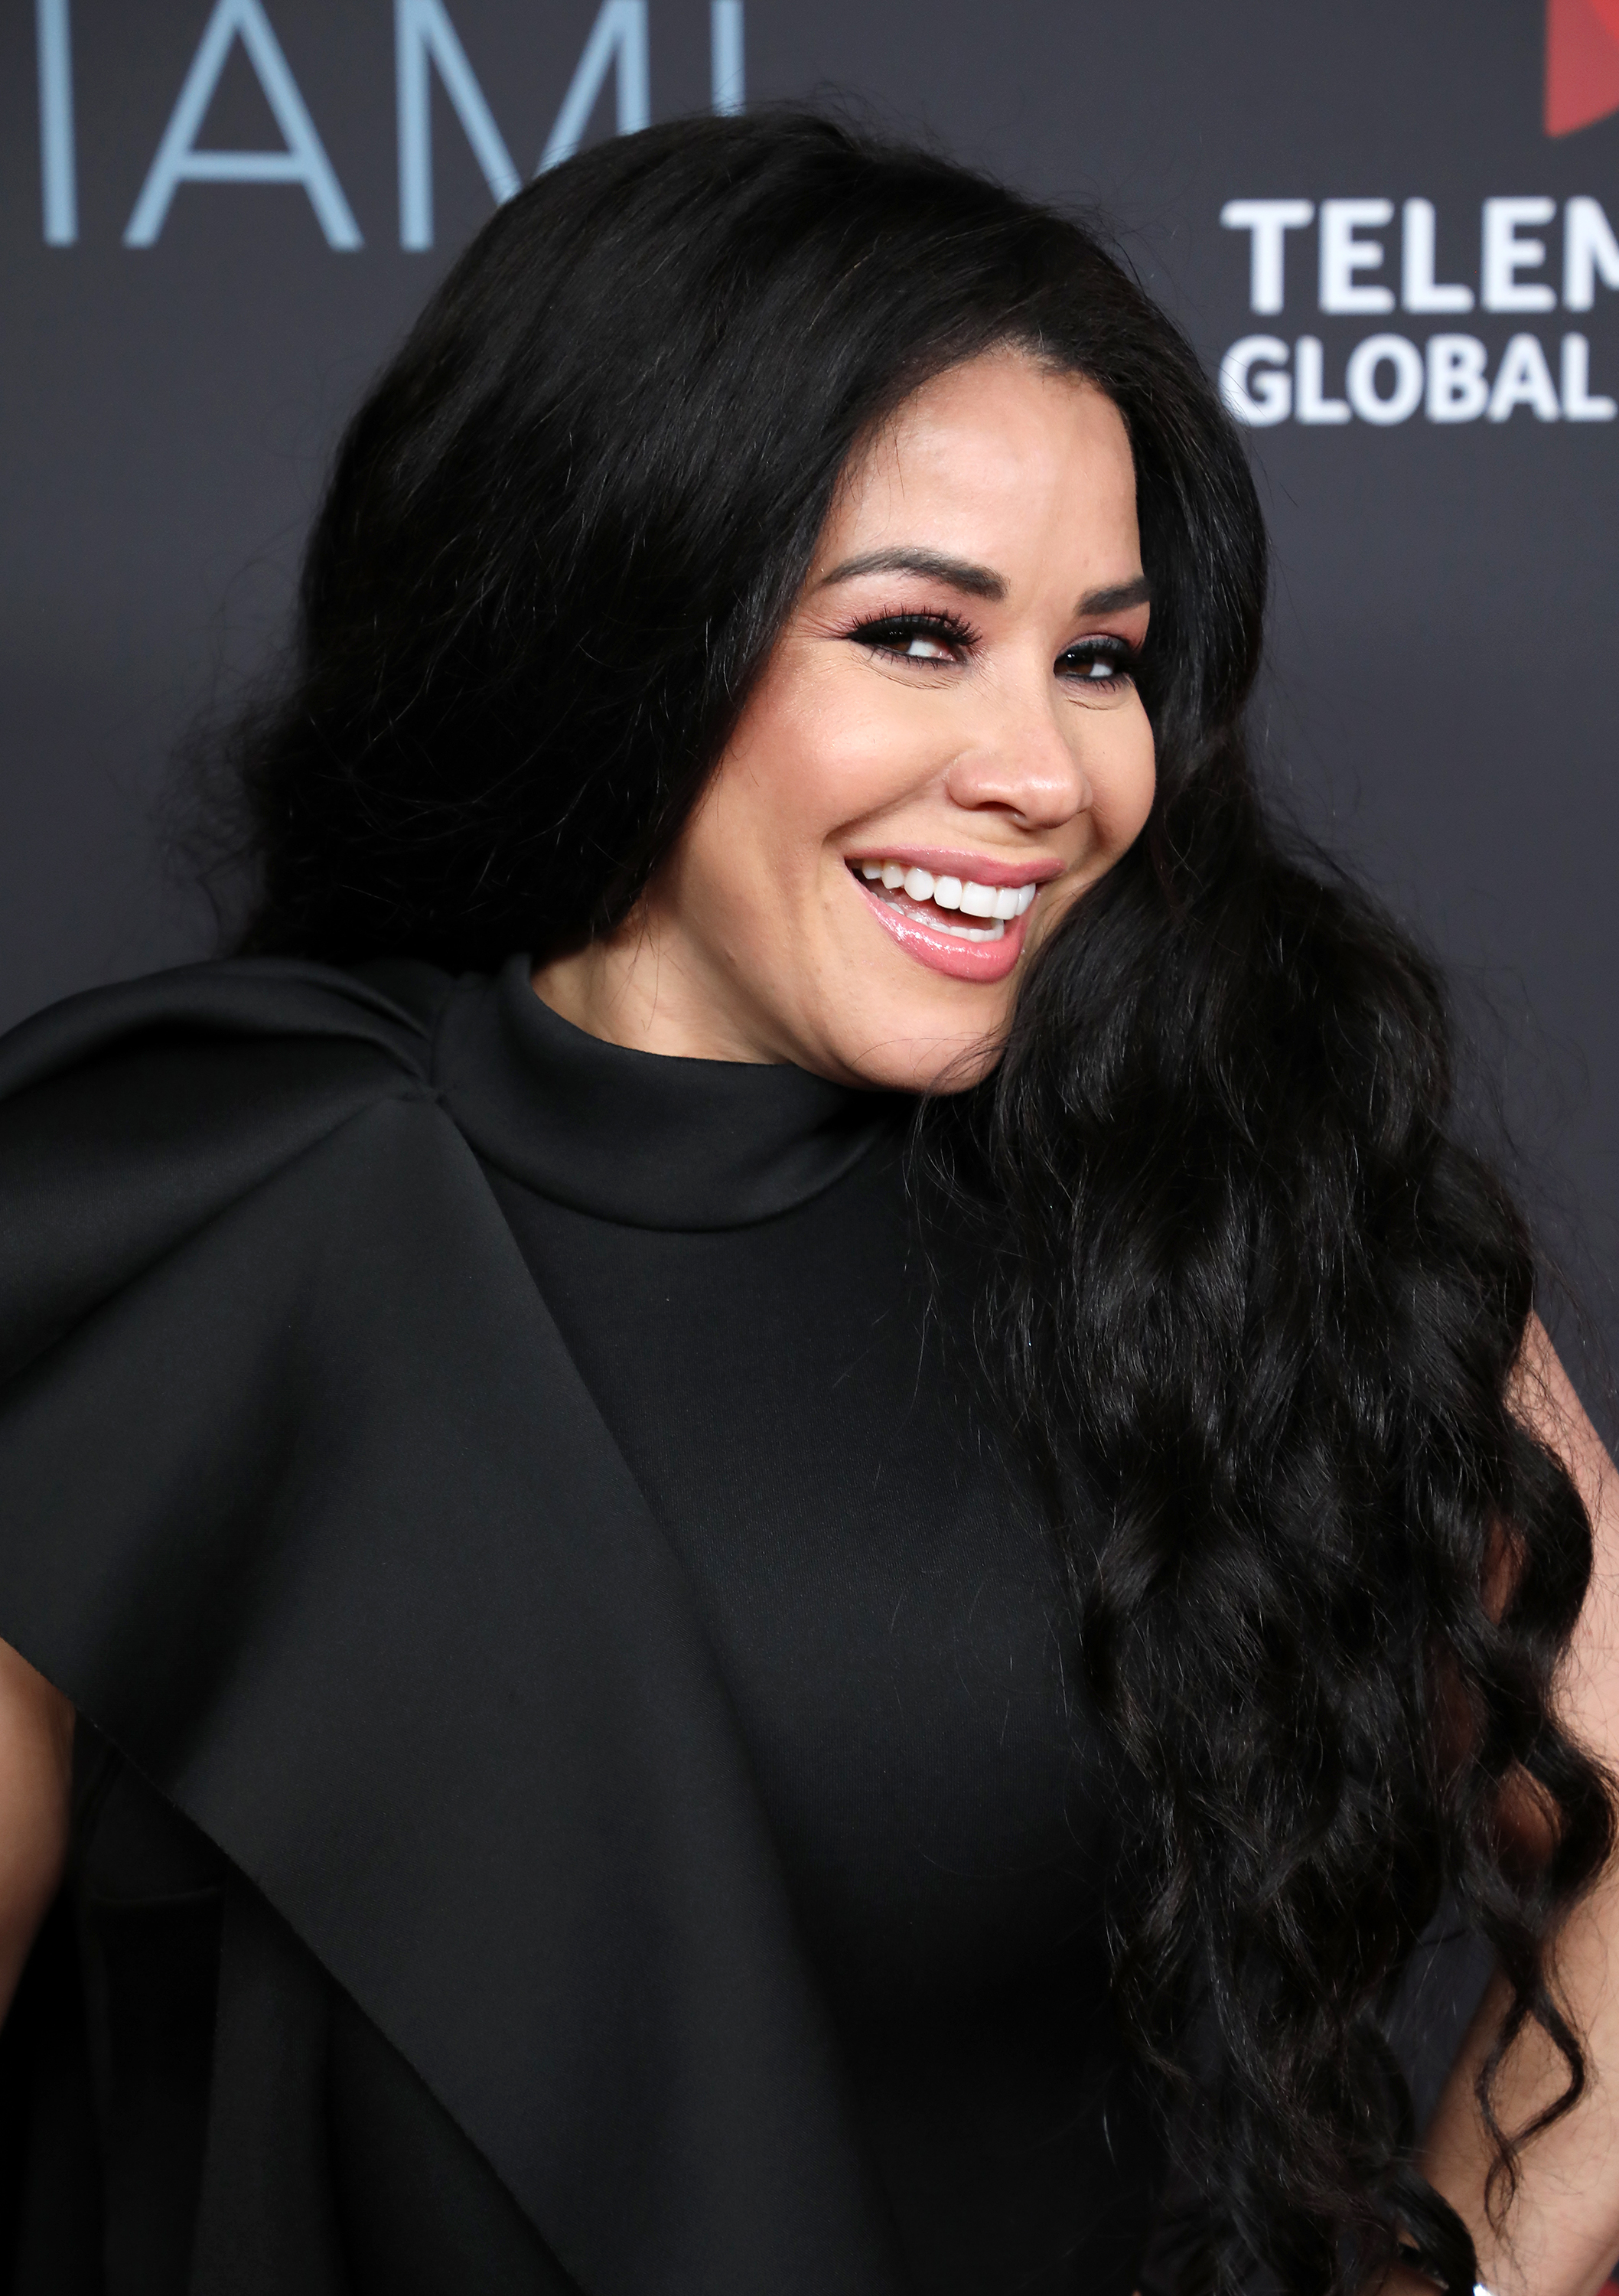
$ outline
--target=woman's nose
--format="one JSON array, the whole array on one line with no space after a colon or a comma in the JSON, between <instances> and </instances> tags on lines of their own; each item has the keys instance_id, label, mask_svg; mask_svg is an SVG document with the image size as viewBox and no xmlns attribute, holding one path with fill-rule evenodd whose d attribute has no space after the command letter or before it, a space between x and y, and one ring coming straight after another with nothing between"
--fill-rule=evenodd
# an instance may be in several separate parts
<instances>
[{"instance_id":1,"label":"woman's nose","mask_svg":"<svg viewBox=\"0 0 1619 2296\"><path fill-rule=\"evenodd\" d=\"M1010 815L1021 827L1050 830L1060 826L1092 803L1092 785L1067 732L1056 722L1049 708L1035 706L1002 712L993 724L980 725L974 740L959 752L945 772L945 788L953 801L969 810L1000 809Z\"/></svg>"}]
</instances>

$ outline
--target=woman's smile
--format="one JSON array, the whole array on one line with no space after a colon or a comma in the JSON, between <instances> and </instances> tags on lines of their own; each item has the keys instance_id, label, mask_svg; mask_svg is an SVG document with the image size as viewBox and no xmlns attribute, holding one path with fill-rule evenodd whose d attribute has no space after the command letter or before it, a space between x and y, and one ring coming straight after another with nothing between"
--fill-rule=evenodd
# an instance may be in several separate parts
<instances>
[{"instance_id":1,"label":"woman's smile","mask_svg":"<svg viewBox=\"0 0 1619 2296\"><path fill-rule=\"evenodd\" d=\"M880 925L906 954L936 972L958 980L994 982L1010 974L1023 953L1028 922L1044 881L1062 873L1062 863L1007 863L984 856L908 852L882 857L851 857L848 865L853 881Z\"/></svg>"}]
</instances>

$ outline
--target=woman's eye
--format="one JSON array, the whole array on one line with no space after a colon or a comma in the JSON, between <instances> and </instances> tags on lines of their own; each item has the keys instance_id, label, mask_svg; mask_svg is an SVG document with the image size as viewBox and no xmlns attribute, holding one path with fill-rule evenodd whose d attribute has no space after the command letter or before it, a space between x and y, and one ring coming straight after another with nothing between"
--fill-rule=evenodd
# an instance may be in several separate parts
<instances>
[{"instance_id":1,"label":"woman's eye","mask_svg":"<svg viewBox=\"0 0 1619 2296\"><path fill-rule=\"evenodd\" d=\"M957 661L971 644L971 633L931 618L890 617L862 626L852 634L858 641L871 649L895 658L925 663Z\"/></svg>"},{"instance_id":2,"label":"woman's eye","mask_svg":"<svg viewBox=\"0 0 1619 2296\"><path fill-rule=\"evenodd\" d=\"M1058 671L1074 682L1095 690L1108 691L1130 683L1136 660L1135 652L1116 640L1071 648L1059 660Z\"/></svg>"}]
</instances>

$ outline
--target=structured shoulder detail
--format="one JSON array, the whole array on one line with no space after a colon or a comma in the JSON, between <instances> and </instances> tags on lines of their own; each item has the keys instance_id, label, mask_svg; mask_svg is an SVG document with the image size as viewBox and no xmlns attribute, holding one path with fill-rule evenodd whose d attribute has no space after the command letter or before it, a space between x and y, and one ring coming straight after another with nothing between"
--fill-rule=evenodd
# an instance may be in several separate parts
<instances>
[{"instance_id":1,"label":"structured shoulder detail","mask_svg":"<svg viewBox=\"0 0 1619 2296\"><path fill-rule=\"evenodd\" d=\"M372 1046L408 1074L425 1080L429 1026L416 996L407 1006L372 980L306 960L248 957L178 968L72 996L26 1020L0 1040L0 1101L110 1052L154 1037L344 1039Z\"/></svg>"},{"instance_id":2,"label":"structured shoulder detail","mask_svg":"<svg viewBox=\"0 0 1619 2296\"><path fill-rule=\"evenodd\" d=\"M79 1321L366 1111L393 1101L431 1102L426 1027L375 988L327 967L252 961L193 968L77 997L28 1021L0 1045L0 1377L12 1378Z\"/></svg>"}]
</instances>

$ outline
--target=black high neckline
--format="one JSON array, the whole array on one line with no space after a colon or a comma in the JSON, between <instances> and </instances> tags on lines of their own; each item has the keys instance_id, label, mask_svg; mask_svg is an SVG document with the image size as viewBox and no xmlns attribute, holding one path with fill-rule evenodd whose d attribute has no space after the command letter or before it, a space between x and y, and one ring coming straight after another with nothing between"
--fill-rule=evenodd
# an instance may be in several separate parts
<instances>
[{"instance_id":1,"label":"black high neckline","mask_svg":"<svg viewBox=\"0 0 1619 2296\"><path fill-rule=\"evenodd\" d=\"M488 1160L553 1201L624 1225L666 1230L720 1230L752 1226L811 1201L845 1174L883 1136L895 1134L909 1104L897 1095L852 1090L794 1067L680 1058L626 1049L593 1037L554 1013L533 990L529 958L519 954L495 977L461 980L444 1005L436 1034L434 1078L461 1129Z\"/></svg>"}]
</instances>

